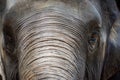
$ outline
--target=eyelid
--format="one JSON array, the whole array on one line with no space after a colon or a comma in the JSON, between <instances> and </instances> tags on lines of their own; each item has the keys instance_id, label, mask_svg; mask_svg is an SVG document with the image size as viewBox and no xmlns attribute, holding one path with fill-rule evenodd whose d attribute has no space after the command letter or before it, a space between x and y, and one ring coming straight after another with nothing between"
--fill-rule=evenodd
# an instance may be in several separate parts
<instances>
[{"instance_id":1,"label":"eyelid","mask_svg":"<svg viewBox=\"0 0 120 80\"><path fill-rule=\"evenodd\" d=\"M92 38L89 40L96 41L96 39L94 38Z\"/></svg>"},{"instance_id":2,"label":"eyelid","mask_svg":"<svg viewBox=\"0 0 120 80\"><path fill-rule=\"evenodd\" d=\"M103 27L99 26L98 22L95 20L91 20L91 22L90 20L88 24L87 22L88 31L91 32L91 29L93 31L94 30L99 33L101 28Z\"/></svg>"},{"instance_id":3,"label":"eyelid","mask_svg":"<svg viewBox=\"0 0 120 80\"><path fill-rule=\"evenodd\" d=\"M99 34L99 31L95 31L91 34Z\"/></svg>"}]
</instances>

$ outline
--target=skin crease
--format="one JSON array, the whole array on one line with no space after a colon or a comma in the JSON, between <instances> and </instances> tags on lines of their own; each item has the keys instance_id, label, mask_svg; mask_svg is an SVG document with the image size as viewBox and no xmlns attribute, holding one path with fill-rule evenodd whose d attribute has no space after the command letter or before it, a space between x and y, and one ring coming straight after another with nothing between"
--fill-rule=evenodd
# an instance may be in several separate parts
<instances>
[{"instance_id":1,"label":"skin crease","mask_svg":"<svg viewBox=\"0 0 120 80\"><path fill-rule=\"evenodd\" d=\"M5 76L3 75L5 75L3 69L4 71L3 64L1 58L3 51L2 53L3 49L2 51L2 46L0 46L0 80L5 80ZM2 29L2 21L0 17L0 45L2 45L2 41L3 37L2 31L1 27Z\"/></svg>"},{"instance_id":2,"label":"skin crease","mask_svg":"<svg viewBox=\"0 0 120 80\"><path fill-rule=\"evenodd\" d=\"M0 1L0 80L5 80L5 76L3 63L2 62L2 58L1 58L3 54L2 55L3 51L3 47L2 49L3 42L2 44L3 39L2 41L3 37L3 35L2 28L3 28L2 21L2 17L6 4L5 6L6 1Z\"/></svg>"},{"instance_id":3,"label":"skin crease","mask_svg":"<svg viewBox=\"0 0 120 80\"><path fill-rule=\"evenodd\" d=\"M118 52L119 50L119 25L118 10L115 3L113 5L114 0L111 0L111 3L107 0L11 0L15 3L12 3L8 0L7 1L6 10L3 17L3 22L4 44L3 48L4 50L2 57L6 79L9 80L44 80L42 79L51 80L103 80L107 80L119 70L119 65L120 61L118 56L120 55ZM92 32L99 30L99 34L97 38L96 48L93 48L91 53L89 50L91 50L90 44L88 44L89 36L91 39ZM114 56L113 59L111 59L111 56ZM117 59L118 63L115 63ZM110 13L108 15L106 12ZM111 7L111 5L115 7ZM112 65L116 65L115 67ZM114 68L114 73L113 71Z\"/></svg>"}]
</instances>

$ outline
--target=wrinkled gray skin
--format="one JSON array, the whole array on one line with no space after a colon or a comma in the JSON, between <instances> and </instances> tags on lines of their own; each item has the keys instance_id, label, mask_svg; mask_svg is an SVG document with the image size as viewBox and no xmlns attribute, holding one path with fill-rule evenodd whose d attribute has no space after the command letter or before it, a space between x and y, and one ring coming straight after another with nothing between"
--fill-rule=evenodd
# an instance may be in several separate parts
<instances>
[{"instance_id":1,"label":"wrinkled gray skin","mask_svg":"<svg viewBox=\"0 0 120 80\"><path fill-rule=\"evenodd\" d=\"M112 76L116 74L120 69L120 31L120 27L119 12L117 8L114 0L6 0L6 8L2 11L4 14L2 18L3 30L4 35L3 46L2 60L4 67L4 69L6 80L101 80L108 80Z\"/></svg>"}]
</instances>

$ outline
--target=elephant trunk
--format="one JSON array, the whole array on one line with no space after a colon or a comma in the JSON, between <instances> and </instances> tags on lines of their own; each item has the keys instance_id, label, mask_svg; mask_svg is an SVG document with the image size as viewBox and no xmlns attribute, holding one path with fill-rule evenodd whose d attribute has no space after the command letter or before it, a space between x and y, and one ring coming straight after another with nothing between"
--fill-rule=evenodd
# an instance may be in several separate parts
<instances>
[{"instance_id":1,"label":"elephant trunk","mask_svg":"<svg viewBox=\"0 0 120 80\"><path fill-rule=\"evenodd\" d=\"M45 80L43 79L50 80L83 80L85 69L85 63L86 57L84 47L86 45L83 45L85 41L84 42L83 36L86 35L82 33L84 30L84 24L78 19L68 14L65 14L58 12L49 11L49 12L37 14L31 16L25 20L23 22L21 26L16 29L17 33L17 39L19 55L19 70L20 80Z\"/></svg>"}]
</instances>

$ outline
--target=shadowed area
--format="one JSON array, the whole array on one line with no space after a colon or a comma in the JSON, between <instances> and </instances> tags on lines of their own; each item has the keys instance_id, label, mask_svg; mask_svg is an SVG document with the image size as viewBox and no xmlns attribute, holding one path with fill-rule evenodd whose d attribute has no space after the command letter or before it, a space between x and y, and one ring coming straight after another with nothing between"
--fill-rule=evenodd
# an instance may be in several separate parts
<instances>
[{"instance_id":1,"label":"shadowed area","mask_svg":"<svg viewBox=\"0 0 120 80\"><path fill-rule=\"evenodd\" d=\"M120 11L120 0L116 0L117 5Z\"/></svg>"},{"instance_id":2,"label":"shadowed area","mask_svg":"<svg viewBox=\"0 0 120 80\"><path fill-rule=\"evenodd\" d=\"M117 73L108 80L120 80L120 72Z\"/></svg>"}]
</instances>

